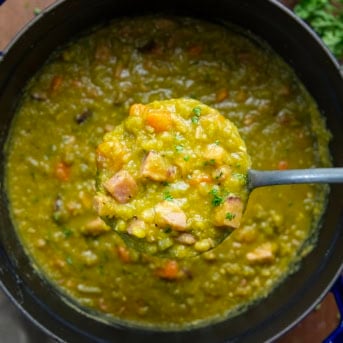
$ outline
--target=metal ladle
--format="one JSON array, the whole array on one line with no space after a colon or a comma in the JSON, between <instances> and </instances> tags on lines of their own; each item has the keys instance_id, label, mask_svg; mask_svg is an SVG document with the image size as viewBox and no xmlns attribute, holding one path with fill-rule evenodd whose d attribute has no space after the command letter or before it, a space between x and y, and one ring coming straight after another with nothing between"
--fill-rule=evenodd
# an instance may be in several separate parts
<instances>
[{"instance_id":1,"label":"metal ladle","mask_svg":"<svg viewBox=\"0 0 343 343\"><path fill-rule=\"evenodd\" d=\"M279 171L260 171L252 169L248 171L248 189L250 193L255 188L275 185L296 184L321 183L343 183L343 168L314 168L312 169L299 169Z\"/></svg>"}]
</instances>

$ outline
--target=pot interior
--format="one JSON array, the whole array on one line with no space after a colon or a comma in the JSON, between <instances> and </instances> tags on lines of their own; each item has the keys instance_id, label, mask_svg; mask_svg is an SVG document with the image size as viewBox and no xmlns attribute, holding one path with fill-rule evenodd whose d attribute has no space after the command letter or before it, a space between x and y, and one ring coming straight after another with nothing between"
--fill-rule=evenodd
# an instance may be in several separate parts
<instances>
[{"instance_id":1,"label":"pot interior","mask_svg":"<svg viewBox=\"0 0 343 343\"><path fill-rule=\"evenodd\" d=\"M72 0L59 2L41 15L19 35L6 52L0 64L0 143L2 148L1 173L0 239L1 276L3 288L25 313L44 330L55 337L60 337L67 341L78 341L81 337L84 342L107 340L116 341L132 340L143 342L152 340L170 342L194 339L198 342L251 341L263 341L280 335L315 306L326 293L341 269L343 253L338 247L342 244L343 208L343 185L332 186L325 215L316 248L303 260L299 271L291 275L267 298L244 314L219 323L181 332L166 332L112 325L96 320L84 312L71 305L34 271L15 233L10 217L5 189L4 172L6 158L4 148L12 119L26 83L37 71L55 49L88 28L116 17L129 16L148 13L168 13L201 18L221 23L230 22L250 31L270 44L273 48L295 71L317 102L319 108L327 120L327 125L333 136L330 147L334 166L343 166L343 138L341 131L343 124L343 82L338 67L317 38L276 2L268 1L257 3L252 0L234 1L183 1L177 0L172 3L152 1L117 1L103 0L95 2L90 0L81 1Z\"/></svg>"}]
</instances>

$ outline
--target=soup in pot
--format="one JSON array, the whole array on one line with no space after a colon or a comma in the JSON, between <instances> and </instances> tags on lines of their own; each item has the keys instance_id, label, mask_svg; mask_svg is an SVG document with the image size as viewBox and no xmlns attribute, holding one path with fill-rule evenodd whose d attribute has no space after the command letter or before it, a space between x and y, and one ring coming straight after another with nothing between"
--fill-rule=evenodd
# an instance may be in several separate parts
<instances>
[{"instance_id":1,"label":"soup in pot","mask_svg":"<svg viewBox=\"0 0 343 343\"><path fill-rule=\"evenodd\" d=\"M188 98L197 100L217 110L235 124L245 142L254 169L277 169L322 167L330 165L328 146L329 135L314 101L286 63L262 41L234 27L219 25L189 18L151 16L115 20L106 26L96 28L54 52L46 63L27 85L16 113L7 147L7 189L13 221L20 239L37 270L59 289L82 307L108 318L138 325L178 329L224 319L241 312L251 304L267 296L290 273L294 271L302 257L314 248L319 220L325 208L327 188L321 185L296 185L267 187L255 190L250 197L240 225L216 248L196 257L182 260L159 258L132 250L98 215L93 205L96 188L96 150L105 135L126 120L130 107L137 102L142 104L174 98ZM165 179L165 185L161 184L161 199L168 202L173 192ZM178 151L186 163L197 163L183 151ZM175 138L173 145L177 151L185 148ZM222 195L214 192L212 201L220 201ZM197 198L194 208L202 208L201 198ZM223 144L221 136L212 143ZM207 182L198 175L199 184Z\"/></svg>"}]
</instances>

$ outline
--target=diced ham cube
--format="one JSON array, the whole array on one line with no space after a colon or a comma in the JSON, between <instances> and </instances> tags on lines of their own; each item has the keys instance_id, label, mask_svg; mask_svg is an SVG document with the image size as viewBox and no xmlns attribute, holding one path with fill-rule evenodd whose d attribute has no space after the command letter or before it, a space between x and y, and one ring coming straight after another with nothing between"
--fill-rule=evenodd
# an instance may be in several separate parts
<instances>
[{"instance_id":1,"label":"diced ham cube","mask_svg":"<svg viewBox=\"0 0 343 343\"><path fill-rule=\"evenodd\" d=\"M133 197L137 194L138 188L136 183L134 179L130 174L130 173L124 170L121 170L108 180L103 185L108 192L120 203L127 203Z\"/></svg>"},{"instance_id":2,"label":"diced ham cube","mask_svg":"<svg viewBox=\"0 0 343 343\"><path fill-rule=\"evenodd\" d=\"M110 227L106 225L104 221L99 217L95 219L93 219L91 220L84 225L81 230L82 234L87 235L93 236L97 236L107 232L110 230Z\"/></svg>"},{"instance_id":3,"label":"diced ham cube","mask_svg":"<svg viewBox=\"0 0 343 343\"><path fill-rule=\"evenodd\" d=\"M271 242L267 242L257 247L253 250L252 251L247 253L246 257L250 262L257 263L265 263L274 261L275 257L274 252L275 252L275 248Z\"/></svg>"},{"instance_id":4,"label":"diced ham cube","mask_svg":"<svg viewBox=\"0 0 343 343\"><path fill-rule=\"evenodd\" d=\"M144 221L135 218L131 220L127 228L127 232L131 235L132 235L138 238L143 238L146 236L147 230L146 224Z\"/></svg>"},{"instance_id":5,"label":"diced ham cube","mask_svg":"<svg viewBox=\"0 0 343 343\"><path fill-rule=\"evenodd\" d=\"M167 180L170 181L175 180L177 173L177 167L175 166L169 166L167 170Z\"/></svg>"},{"instance_id":6,"label":"diced ham cube","mask_svg":"<svg viewBox=\"0 0 343 343\"><path fill-rule=\"evenodd\" d=\"M106 196L104 195L95 195L93 201L93 206L95 210L99 216L103 216L106 212L106 208L105 210L106 204Z\"/></svg>"},{"instance_id":7,"label":"diced ham cube","mask_svg":"<svg viewBox=\"0 0 343 343\"><path fill-rule=\"evenodd\" d=\"M161 226L166 227L170 226L172 230L181 231L185 231L187 228L187 218L184 212L175 204L171 202L164 201L156 205L155 210L155 220L157 224Z\"/></svg>"},{"instance_id":8,"label":"diced ham cube","mask_svg":"<svg viewBox=\"0 0 343 343\"><path fill-rule=\"evenodd\" d=\"M212 175L214 180L219 181L221 181L226 180L230 175L231 177L232 172L231 168L229 166L225 165L223 165L215 170Z\"/></svg>"},{"instance_id":9,"label":"diced ham cube","mask_svg":"<svg viewBox=\"0 0 343 343\"><path fill-rule=\"evenodd\" d=\"M158 153L154 151L150 151L144 159L142 164L141 171L141 175L145 177L147 177L155 181L167 181L170 176L170 167L164 157L162 156Z\"/></svg>"},{"instance_id":10,"label":"diced ham cube","mask_svg":"<svg viewBox=\"0 0 343 343\"><path fill-rule=\"evenodd\" d=\"M238 197L234 196L229 196L222 204L215 209L214 214L214 225L220 227L229 227L235 229L239 227L240 225L244 207L242 200Z\"/></svg>"},{"instance_id":11,"label":"diced ham cube","mask_svg":"<svg viewBox=\"0 0 343 343\"><path fill-rule=\"evenodd\" d=\"M207 145L204 151L203 157L208 161L213 161L213 163L219 164L223 164L227 154L225 151L222 147L215 144L210 144L208 145Z\"/></svg>"}]
</instances>

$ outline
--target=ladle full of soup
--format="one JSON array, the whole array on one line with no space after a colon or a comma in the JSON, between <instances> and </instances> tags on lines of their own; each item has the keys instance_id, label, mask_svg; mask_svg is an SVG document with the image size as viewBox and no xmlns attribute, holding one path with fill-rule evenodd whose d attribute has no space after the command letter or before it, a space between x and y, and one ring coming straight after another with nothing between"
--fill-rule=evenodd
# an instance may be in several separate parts
<instances>
[{"instance_id":1,"label":"ladle full of soup","mask_svg":"<svg viewBox=\"0 0 343 343\"><path fill-rule=\"evenodd\" d=\"M257 187L278 184L324 182L343 182L343 168L312 170L296 170L285 172L260 172L250 169L251 163L246 146L235 125L216 110L193 99L182 98L149 103L148 105L138 104L132 105L128 117L112 131L106 134L103 141L97 148L98 190L95 200L95 206L99 215L130 245L142 252L150 254L176 258L188 258L216 247L234 230L239 228L250 190Z\"/></svg>"}]
</instances>

